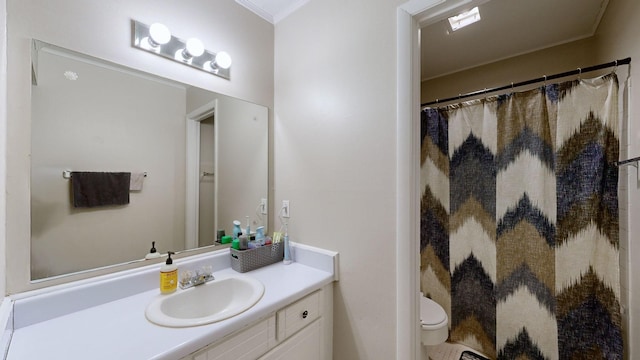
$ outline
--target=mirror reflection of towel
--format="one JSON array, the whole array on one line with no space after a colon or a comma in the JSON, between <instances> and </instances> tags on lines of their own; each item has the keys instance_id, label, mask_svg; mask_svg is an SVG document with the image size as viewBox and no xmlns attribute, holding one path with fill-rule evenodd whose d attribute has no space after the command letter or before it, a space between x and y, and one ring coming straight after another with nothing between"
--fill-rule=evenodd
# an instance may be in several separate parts
<instances>
[{"instance_id":1,"label":"mirror reflection of towel","mask_svg":"<svg viewBox=\"0 0 640 360\"><path fill-rule=\"evenodd\" d=\"M129 203L130 172L71 172L72 194L73 207L80 208L105 206L120 205L125 205Z\"/></svg>"},{"instance_id":2,"label":"mirror reflection of towel","mask_svg":"<svg viewBox=\"0 0 640 360\"><path fill-rule=\"evenodd\" d=\"M136 173L131 173L130 183L130 187L129 190L134 191L141 191L143 186L144 179L146 175L144 172L138 172Z\"/></svg>"}]
</instances>

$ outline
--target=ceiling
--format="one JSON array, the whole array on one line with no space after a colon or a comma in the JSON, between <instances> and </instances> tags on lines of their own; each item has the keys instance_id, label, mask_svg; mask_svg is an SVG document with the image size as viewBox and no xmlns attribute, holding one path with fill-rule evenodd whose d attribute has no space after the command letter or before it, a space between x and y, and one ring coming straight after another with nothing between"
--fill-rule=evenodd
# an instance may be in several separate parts
<instances>
[{"instance_id":1,"label":"ceiling","mask_svg":"<svg viewBox=\"0 0 640 360\"><path fill-rule=\"evenodd\" d=\"M456 15L460 10L438 17L441 19L421 28L421 68L422 80L426 80L515 56L588 37L593 35L608 4L608 0L492 0L480 2L479 9L482 20L454 32L450 30L446 16Z\"/></svg>"},{"instance_id":2,"label":"ceiling","mask_svg":"<svg viewBox=\"0 0 640 360\"><path fill-rule=\"evenodd\" d=\"M426 80L512 57L592 36L595 32L609 0L439 0L429 13L433 14L420 18L421 30L421 79ZM234 0L271 23L275 24L308 2L310 0ZM476 5L479 7L482 20L455 32L450 31L447 18ZM461 3L468 4L460 8Z\"/></svg>"},{"instance_id":3,"label":"ceiling","mask_svg":"<svg viewBox=\"0 0 640 360\"><path fill-rule=\"evenodd\" d=\"M274 24L281 20L308 2L310 0L234 0L237 2L273 24Z\"/></svg>"}]
</instances>

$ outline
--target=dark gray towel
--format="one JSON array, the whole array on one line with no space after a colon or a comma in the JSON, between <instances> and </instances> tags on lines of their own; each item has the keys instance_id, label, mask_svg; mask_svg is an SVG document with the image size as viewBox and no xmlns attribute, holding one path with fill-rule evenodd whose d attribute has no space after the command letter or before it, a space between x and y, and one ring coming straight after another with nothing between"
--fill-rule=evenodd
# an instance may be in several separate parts
<instances>
[{"instance_id":1,"label":"dark gray towel","mask_svg":"<svg viewBox=\"0 0 640 360\"><path fill-rule=\"evenodd\" d=\"M77 208L97 207L101 206L124 205L129 203L130 172L71 172L73 206Z\"/></svg>"}]
</instances>

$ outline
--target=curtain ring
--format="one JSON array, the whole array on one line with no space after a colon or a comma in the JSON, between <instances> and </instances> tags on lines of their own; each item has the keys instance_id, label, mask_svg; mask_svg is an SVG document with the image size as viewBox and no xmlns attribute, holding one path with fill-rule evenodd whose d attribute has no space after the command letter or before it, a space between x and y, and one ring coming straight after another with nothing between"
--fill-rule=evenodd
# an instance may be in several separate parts
<instances>
[{"instance_id":1,"label":"curtain ring","mask_svg":"<svg viewBox=\"0 0 640 360\"><path fill-rule=\"evenodd\" d=\"M545 75L543 75L544 79L544 86L548 85L547 84L547 76Z\"/></svg>"},{"instance_id":2,"label":"curtain ring","mask_svg":"<svg viewBox=\"0 0 640 360\"><path fill-rule=\"evenodd\" d=\"M615 73L616 73L618 65L618 60L615 60L614 68L612 72Z\"/></svg>"},{"instance_id":3,"label":"curtain ring","mask_svg":"<svg viewBox=\"0 0 640 360\"><path fill-rule=\"evenodd\" d=\"M578 76L578 80L581 80L581 75L582 71L580 67L578 67L578 72L579 70Z\"/></svg>"}]
</instances>

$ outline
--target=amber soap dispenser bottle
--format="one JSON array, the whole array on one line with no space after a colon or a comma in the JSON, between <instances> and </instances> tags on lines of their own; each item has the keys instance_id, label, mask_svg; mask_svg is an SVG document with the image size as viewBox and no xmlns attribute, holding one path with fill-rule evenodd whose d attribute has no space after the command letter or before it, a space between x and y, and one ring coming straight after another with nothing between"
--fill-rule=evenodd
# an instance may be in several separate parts
<instances>
[{"instance_id":1,"label":"amber soap dispenser bottle","mask_svg":"<svg viewBox=\"0 0 640 360\"><path fill-rule=\"evenodd\" d=\"M173 265L173 261L171 257L175 253L171 252L168 252L168 256L164 266L162 266L160 270L160 290L162 294L168 294L173 292L177 290L178 277L178 273L177 266Z\"/></svg>"}]
</instances>

